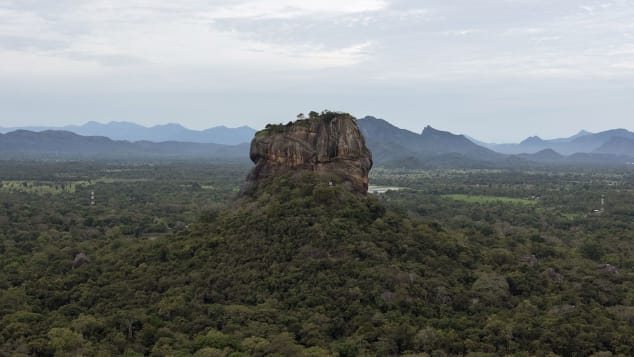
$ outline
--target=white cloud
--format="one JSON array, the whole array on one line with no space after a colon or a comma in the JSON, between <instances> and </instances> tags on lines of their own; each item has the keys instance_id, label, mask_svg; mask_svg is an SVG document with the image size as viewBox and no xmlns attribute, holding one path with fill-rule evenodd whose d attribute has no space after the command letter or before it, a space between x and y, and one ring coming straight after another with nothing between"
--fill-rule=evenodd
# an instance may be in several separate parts
<instances>
[{"instance_id":1,"label":"white cloud","mask_svg":"<svg viewBox=\"0 0 634 357\"><path fill-rule=\"evenodd\" d=\"M584 98L600 97L592 88L607 87L602 108L631 121L632 101L622 88L631 88L634 81L634 2L628 0L323 0L54 0L0 0L0 107L0 117L20 121L30 113L34 117L72 117L79 121L121 114L120 119L174 120L188 116L202 118L191 126L206 127L211 112L221 117L272 115L294 105L292 111L305 110L307 106L337 108L381 115L420 118L422 112L441 120L461 116L466 123L475 116L501 125L509 117L525 118L527 122L540 115L552 122L557 110L565 111L583 101L584 110L566 112L572 117L591 117L592 99L580 100L570 92L578 87L589 89ZM520 89L529 81L533 89L508 94L512 82ZM498 113L502 107L505 117L496 123L491 113ZM452 97L434 96L439 93L459 93ZM541 110L527 111L527 102ZM19 103L39 103L27 108ZM412 121L408 127L416 128L420 123ZM563 110L560 101L569 103ZM569 83L591 83L584 86Z\"/></svg>"},{"instance_id":2,"label":"white cloud","mask_svg":"<svg viewBox=\"0 0 634 357\"><path fill-rule=\"evenodd\" d=\"M183 88L196 88L210 83L209 76L197 76L191 73L222 73L223 82L216 81L215 86L231 85L252 88L251 78L256 77L263 83L285 78L287 88L308 81L328 81L320 71L327 70L332 77L363 87L369 83L413 86L428 82L498 78L562 79L571 78L629 78L633 76L634 4L628 0L559 0L510 1L502 0L461 1L431 0L325 0L317 1L295 0L108 0L0 1L0 78L24 78L36 82L50 77L99 79L107 83L110 78L153 78L145 88L172 87L176 81Z\"/></svg>"},{"instance_id":3,"label":"white cloud","mask_svg":"<svg viewBox=\"0 0 634 357\"><path fill-rule=\"evenodd\" d=\"M377 11L385 9L388 5L387 1L377 0L345 0L347 1L333 0L307 1L302 0L271 0L267 1L250 1L242 2L231 6L212 9L206 14L212 18L230 18L234 19L243 18L263 18L282 19L306 16L337 15Z\"/></svg>"},{"instance_id":4,"label":"white cloud","mask_svg":"<svg viewBox=\"0 0 634 357\"><path fill-rule=\"evenodd\" d=\"M131 66L146 67L142 70L163 66L173 69L184 66L199 66L236 68L240 66L264 69L310 69L352 65L360 62L370 49L369 41L361 40L335 44L328 41L285 42L267 40L244 33L210 26L214 21L225 19L287 19L298 17L322 17L347 15L378 11L386 7L387 3L381 0L317 1L281 0L257 1L234 1L222 3L197 0L189 0L180 2L139 0L116 1L110 0L89 0L81 2L71 2L57 11L40 11L36 8L26 8L16 1L9 6L0 4L0 75L28 75L34 72L25 66L18 66L20 52L30 64L36 56L42 70L50 66L56 74L65 69L71 74L89 68L98 71L99 66ZM78 62L90 62L98 66L78 66Z\"/></svg>"}]
</instances>

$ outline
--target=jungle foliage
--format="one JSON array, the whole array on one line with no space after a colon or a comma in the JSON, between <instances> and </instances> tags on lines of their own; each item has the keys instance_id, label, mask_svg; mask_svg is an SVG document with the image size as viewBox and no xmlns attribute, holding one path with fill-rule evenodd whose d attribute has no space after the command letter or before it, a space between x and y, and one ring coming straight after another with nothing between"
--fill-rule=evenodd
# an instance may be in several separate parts
<instances>
[{"instance_id":1,"label":"jungle foliage","mask_svg":"<svg viewBox=\"0 0 634 357\"><path fill-rule=\"evenodd\" d=\"M146 163L50 163L2 162L0 180L11 184L0 186L0 355L73 356L365 356L369 355L494 356L540 356L633 355L634 338L634 176L630 170L573 172L449 171L374 170L371 183L407 188L378 196L353 194L340 185L331 186L310 175L277 177L251 196L236 197L248 167L241 164L200 162ZM96 205L90 205L90 193L95 191ZM478 197L459 201L454 197Z\"/></svg>"}]
</instances>

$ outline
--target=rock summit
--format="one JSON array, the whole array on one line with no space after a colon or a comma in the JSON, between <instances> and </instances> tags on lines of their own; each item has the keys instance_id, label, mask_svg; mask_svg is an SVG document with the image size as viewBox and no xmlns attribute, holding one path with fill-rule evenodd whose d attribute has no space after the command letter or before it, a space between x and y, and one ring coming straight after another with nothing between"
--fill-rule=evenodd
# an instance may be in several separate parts
<instances>
[{"instance_id":1,"label":"rock summit","mask_svg":"<svg viewBox=\"0 0 634 357\"><path fill-rule=\"evenodd\" d=\"M298 115L298 120L287 124L269 125L264 129L256 133L251 143L250 158L256 165L247 177L247 188L256 186L265 179L280 175L307 172L317 173L332 185L342 184L356 192L366 193L368 189L368 175L372 165L372 157L354 117L346 113L325 111L320 114L312 111L307 118L303 114Z\"/></svg>"}]
</instances>

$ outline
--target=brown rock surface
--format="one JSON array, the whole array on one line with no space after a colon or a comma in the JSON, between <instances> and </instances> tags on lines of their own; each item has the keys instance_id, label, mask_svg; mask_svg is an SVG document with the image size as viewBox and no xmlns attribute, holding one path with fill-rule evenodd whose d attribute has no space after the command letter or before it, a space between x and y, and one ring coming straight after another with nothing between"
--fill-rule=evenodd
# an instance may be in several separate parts
<instances>
[{"instance_id":1,"label":"brown rock surface","mask_svg":"<svg viewBox=\"0 0 634 357\"><path fill-rule=\"evenodd\" d=\"M372 158L371 153L366 146L365 140L358 127L355 118L348 114L329 112L324 112L320 115L312 111L309 119L301 119L285 125L267 125L266 129L258 132L251 143L250 158L256 165L247 177L247 187L254 187L262 180L274 176L297 172L313 172L321 175L337 184L342 183L357 192L366 193L368 189L368 174L372 166Z\"/></svg>"},{"instance_id":2,"label":"brown rock surface","mask_svg":"<svg viewBox=\"0 0 634 357\"><path fill-rule=\"evenodd\" d=\"M72 263L73 268L77 268L85 264L87 264L91 262L91 260L85 253L81 252L74 257L73 264Z\"/></svg>"}]
</instances>

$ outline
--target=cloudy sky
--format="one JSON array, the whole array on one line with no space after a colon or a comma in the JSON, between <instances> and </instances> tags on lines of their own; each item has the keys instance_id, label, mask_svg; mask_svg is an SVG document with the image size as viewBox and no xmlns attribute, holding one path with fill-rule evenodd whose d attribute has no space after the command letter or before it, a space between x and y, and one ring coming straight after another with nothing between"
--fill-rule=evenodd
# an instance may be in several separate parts
<instances>
[{"instance_id":1,"label":"cloudy sky","mask_svg":"<svg viewBox=\"0 0 634 357\"><path fill-rule=\"evenodd\" d=\"M348 111L357 116L374 115L416 132L428 125L490 141L515 141L534 134L547 138L571 135L581 129L596 131L618 127L634 130L634 0L178 0L0 0L0 126L81 124L87 121L132 121L146 125L176 122L198 129L219 125L261 127L268 122L286 122L300 112L325 109Z\"/></svg>"}]
</instances>

